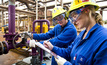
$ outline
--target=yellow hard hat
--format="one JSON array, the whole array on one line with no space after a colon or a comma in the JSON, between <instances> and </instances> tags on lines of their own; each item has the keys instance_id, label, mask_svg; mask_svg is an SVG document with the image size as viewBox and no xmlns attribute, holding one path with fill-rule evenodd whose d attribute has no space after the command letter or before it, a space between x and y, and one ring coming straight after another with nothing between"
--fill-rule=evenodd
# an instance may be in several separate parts
<instances>
[{"instance_id":1,"label":"yellow hard hat","mask_svg":"<svg viewBox=\"0 0 107 65\"><path fill-rule=\"evenodd\" d=\"M96 11L100 8L99 7L95 2L97 1L93 0L73 0L73 2L71 4L70 8L68 12L69 15L70 11L72 11L81 7L83 7L87 5L91 5L94 6Z\"/></svg>"},{"instance_id":2,"label":"yellow hard hat","mask_svg":"<svg viewBox=\"0 0 107 65\"><path fill-rule=\"evenodd\" d=\"M57 16L67 11L65 10L61 7L57 7L53 9L52 12L52 19Z\"/></svg>"}]
</instances>

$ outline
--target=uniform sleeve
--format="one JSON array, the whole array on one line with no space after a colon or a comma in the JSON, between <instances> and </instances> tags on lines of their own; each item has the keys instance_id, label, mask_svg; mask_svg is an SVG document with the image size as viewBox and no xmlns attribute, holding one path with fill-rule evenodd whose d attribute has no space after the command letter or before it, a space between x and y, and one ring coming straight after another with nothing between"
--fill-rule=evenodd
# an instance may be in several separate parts
<instances>
[{"instance_id":1,"label":"uniform sleeve","mask_svg":"<svg viewBox=\"0 0 107 65\"><path fill-rule=\"evenodd\" d=\"M96 54L95 55L93 63L94 61L94 64L92 65L103 65L101 64L106 65L107 65L107 39L102 45Z\"/></svg>"},{"instance_id":2,"label":"uniform sleeve","mask_svg":"<svg viewBox=\"0 0 107 65\"><path fill-rule=\"evenodd\" d=\"M52 51L58 55L66 59L66 60L70 60L71 56L70 58L70 54L72 50L74 42L67 48L60 48L56 46L53 47Z\"/></svg>"},{"instance_id":3,"label":"uniform sleeve","mask_svg":"<svg viewBox=\"0 0 107 65\"><path fill-rule=\"evenodd\" d=\"M71 65L73 64L68 61L67 61L63 64L66 65Z\"/></svg>"},{"instance_id":4,"label":"uniform sleeve","mask_svg":"<svg viewBox=\"0 0 107 65\"><path fill-rule=\"evenodd\" d=\"M33 34L33 39L38 40L46 40L50 38L54 37L55 33L55 29L54 31L55 27L51 30L50 30L46 33L37 34Z\"/></svg>"},{"instance_id":5,"label":"uniform sleeve","mask_svg":"<svg viewBox=\"0 0 107 65\"><path fill-rule=\"evenodd\" d=\"M69 28L64 31L66 32L64 32L59 35L55 37L50 40L49 40L52 44L53 45L60 47L67 47L73 42L77 35L76 29L72 28Z\"/></svg>"}]
</instances>

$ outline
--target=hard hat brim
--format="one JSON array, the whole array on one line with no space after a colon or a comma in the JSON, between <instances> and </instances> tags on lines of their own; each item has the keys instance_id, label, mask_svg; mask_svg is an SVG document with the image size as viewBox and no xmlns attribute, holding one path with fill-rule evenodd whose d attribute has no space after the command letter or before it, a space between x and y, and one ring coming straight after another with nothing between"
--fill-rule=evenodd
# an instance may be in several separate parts
<instances>
[{"instance_id":1,"label":"hard hat brim","mask_svg":"<svg viewBox=\"0 0 107 65\"><path fill-rule=\"evenodd\" d=\"M99 7L96 3L88 2L83 2L85 3L81 3L77 5L73 6L74 5L70 5L73 7L71 8L70 9L67 13L69 17L69 13L74 10L79 9L77 8L83 7L87 5L94 6L95 7L95 11L96 11L100 8Z\"/></svg>"},{"instance_id":2,"label":"hard hat brim","mask_svg":"<svg viewBox=\"0 0 107 65\"><path fill-rule=\"evenodd\" d=\"M65 13L66 11L67 10L63 10L61 13L57 14L56 15L52 17L52 19L61 14Z\"/></svg>"}]
</instances>

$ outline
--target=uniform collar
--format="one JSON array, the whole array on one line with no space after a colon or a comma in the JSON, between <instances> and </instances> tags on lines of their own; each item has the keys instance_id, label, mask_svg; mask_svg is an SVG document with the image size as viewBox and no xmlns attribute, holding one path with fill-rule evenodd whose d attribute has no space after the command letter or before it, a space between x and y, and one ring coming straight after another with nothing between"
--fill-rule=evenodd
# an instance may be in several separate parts
<instances>
[{"instance_id":1,"label":"uniform collar","mask_svg":"<svg viewBox=\"0 0 107 65\"><path fill-rule=\"evenodd\" d=\"M67 23L64 27L61 28L64 28L72 23L70 21L69 19Z\"/></svg>"},{"instance_id":2,"label":"uniform collar","mask_svg":"<svg viewBox=\"0 0 107 65\"><path fill-rule=\"evenodd\" d=\"M102 26L100 24L96 23L89 31L85 38L84 39L88 39L96 29L100 26ZM82 39L84 37L83 36L86 31L87 30L84 30L82 35Z\"/></svg>"}]
</instances>

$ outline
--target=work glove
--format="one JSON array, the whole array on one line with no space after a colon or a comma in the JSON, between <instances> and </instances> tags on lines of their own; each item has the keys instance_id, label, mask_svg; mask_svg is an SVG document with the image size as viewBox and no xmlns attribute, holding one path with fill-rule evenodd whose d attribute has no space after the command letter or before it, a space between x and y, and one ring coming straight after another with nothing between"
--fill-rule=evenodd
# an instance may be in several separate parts
<instances>
[{"instance_id":1,"label":"work glove","mask_svg":"<svg viewBox=\"0 0 107 65\"><path fill-rule=\"evenodd\" d=\"M30 38L32 39L32 33L28 32L24 32L19 35L23 38L27 38L25 39Z\"/></svg>"},{"instance_id":2,"label":"work glove","mask_svg":"<svg viewBox=\"0 0 107 65\"><path fill-rule=\"evenodd\" d=\"M30 47L34 47L35 49L35 44L36 42L33 38L31 41L30 39L29 46Z\"/></svg>"},{"instance_id":3,"label":"work glove","mask_svg":"<svg viewBox=\"0 0 107 65\"><path fill-rule=\"evenodd\" d=\"M58 60L56 57L55 60L56 61L58 65L64 65L64 64L67 60L59 56L58 55Z\"/></svg>"}]
</instances>

